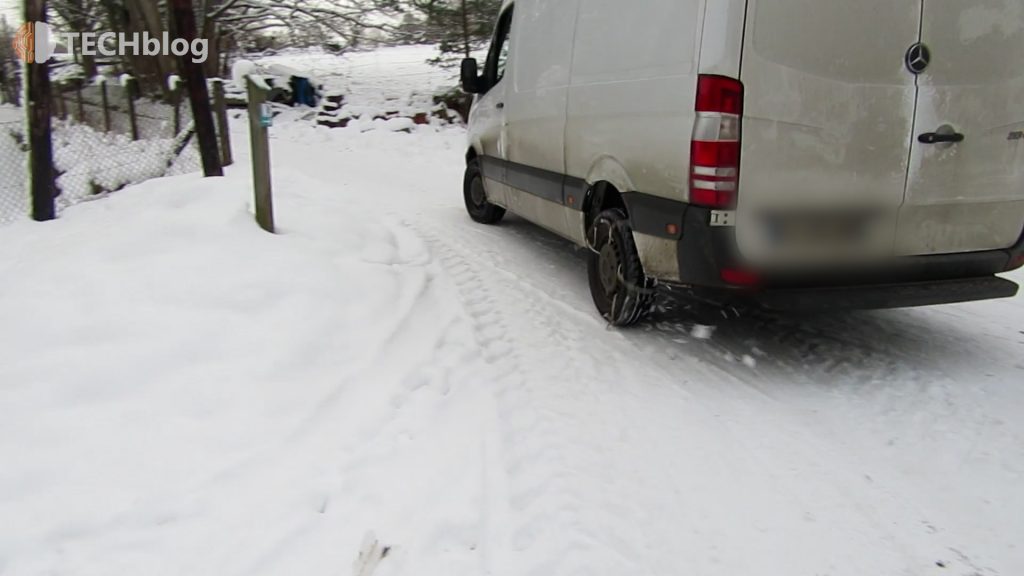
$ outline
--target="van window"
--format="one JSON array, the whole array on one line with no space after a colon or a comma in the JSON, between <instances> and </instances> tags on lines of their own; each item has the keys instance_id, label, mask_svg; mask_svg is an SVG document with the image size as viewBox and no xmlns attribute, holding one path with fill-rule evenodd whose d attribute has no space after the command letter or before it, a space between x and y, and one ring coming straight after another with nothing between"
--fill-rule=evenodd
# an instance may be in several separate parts
<instances>
[{"instance_id":1,"label":"van window","mask_svg":"<svg viewBox=\"0 0 1024 576\"><path fill-rule=\"evenodd\" d=\"M514 6L509 6L499 19L497 30L488 58L486 71L489 85L494 87L504 78L511 50L511 26Z\"/></svg>"}]
</instances>

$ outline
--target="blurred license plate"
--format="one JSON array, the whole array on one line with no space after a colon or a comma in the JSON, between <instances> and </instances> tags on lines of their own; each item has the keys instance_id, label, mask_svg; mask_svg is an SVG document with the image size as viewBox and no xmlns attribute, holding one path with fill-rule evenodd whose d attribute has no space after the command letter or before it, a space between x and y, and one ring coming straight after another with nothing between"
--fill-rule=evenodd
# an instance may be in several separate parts
<instances>
[{"instance_id":1,"label":"blurred license plate","mask_svg":"<svg viewBox=\"0 0 1024 576\"><path fill-rule=\"evenodd\" d=\"M848 246L862 243L866 238L872 216L864 213L788 213L765 216L765 228L772 243L777 246L790 246L795 245L824 247Z\"/></svg>"}]
</instances>

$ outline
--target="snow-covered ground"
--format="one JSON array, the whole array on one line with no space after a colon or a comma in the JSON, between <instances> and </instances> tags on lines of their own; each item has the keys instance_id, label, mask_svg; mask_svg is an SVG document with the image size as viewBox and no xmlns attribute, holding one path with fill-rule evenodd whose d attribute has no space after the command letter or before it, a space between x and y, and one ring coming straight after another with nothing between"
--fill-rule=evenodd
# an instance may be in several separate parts
<instances>
[{"instance_id":1,"label":"snow-covered ground","mask_svg":"<svg viewBox=\"0 0 1024 576\"><path fill-rule=\"evenodd\" d=\"M280 64L307 74L323 84L327 93L340 93L347 96L347 104L373 111L386 111L397 103L404 105L410 102L429 102L434 93L453 87L457 81L458 71L430 66L425 63L439 54L434 46L404 46L372 51L354 52L338 55L327 52L284 51L275 55L257 59L261 65Z\"/></svg>"},{"instance_id":2,"label":"snow-covered ground","mask_svg":"<svg viewBox=\"0 0 1024 576\"><path fill-rule=\"evenodd\" d=\"M0 231L0 575L334 575L375 576L538 575L877 575L1015 576L1024 565L1024 299L925 309L791 317L745 316L704 331L680 312L666 312L638 331L610 331L591 309L580 251L516 218L495 229L471 224L461 204L464 133L460 128L415 127L412 134L317 127L279 117L271 142L280 236L261 234L249 216L248 159L240 144L240 161L222 181L185 176L149 182L68 210L60 221L43 225L19 222ZM360 72L366 91L389 82L385 65ZM379 565L356 562L377 543ZM239 121L235 142L248 141Z\"/></svg>"}]
</instances>

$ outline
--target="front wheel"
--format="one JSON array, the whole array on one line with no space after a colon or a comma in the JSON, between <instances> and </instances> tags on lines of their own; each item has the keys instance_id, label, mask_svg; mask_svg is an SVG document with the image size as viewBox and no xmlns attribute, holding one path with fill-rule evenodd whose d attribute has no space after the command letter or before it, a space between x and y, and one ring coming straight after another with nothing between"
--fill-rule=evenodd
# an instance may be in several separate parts
<instances>
[{"instance_id":1,"label":"front wheel","mask_svg":"<svg viewBox=\"0 0 1024 576\"><path fill-rule=\"evenodd\" d=\"M464 182L464 197L467 210L471 218L476 222L490 225L499 223L504 217L506 213L505 209L488 202L482 174L478 159L472 159L467 166Z\"/></svg>"},{"instance_id":2,"label":"front wheel","mask_svg":"<svg viewBox=\"0 0 1024 576\"><path fill-rule=\"evenodd\" d=\"M645 275L636 247L628 219L622 210L612 209L601 213L596 219L589 232L588 239L591 249L588 258L588 273L591 292L599 313L614 326L623 327L634 325L645 317L650 310L653 302L653 284Z\"/></svg>"}]
</instances>

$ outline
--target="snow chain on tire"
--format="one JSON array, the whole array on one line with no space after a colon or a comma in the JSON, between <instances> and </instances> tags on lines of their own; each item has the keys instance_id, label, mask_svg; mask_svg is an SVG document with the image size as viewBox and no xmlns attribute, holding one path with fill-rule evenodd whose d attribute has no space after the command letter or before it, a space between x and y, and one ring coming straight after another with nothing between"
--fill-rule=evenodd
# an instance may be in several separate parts
<instances>
[{"instance_id":1,"label":"snow chain on tire","mask_svg":"<svg viewBox=\"0 0 1024 576\"><path fill-rule=\"evenodd\" d=\"M620 246L615 249L620 255L617 273L618 281L625 289L625 299L618 294L612 299L610 312L606 317L610 324L616 324L615 320L632 299L636 303L630 317L625 319L624 324L629 325L634 323L647 312L646 308L656 293L656 282L645 278L642 286L626 279L623 270L627 256L628 247ZM615 230L624 237L633 234L626 221L615 221L602 214L595 221L591 228L591 233L587 238L587 247L592 253L600 255L600 251L596 247L602 226L607 235L608 241L613 244L618 242L617 236L611 232Z\"/></svg>"}]
</instances>

